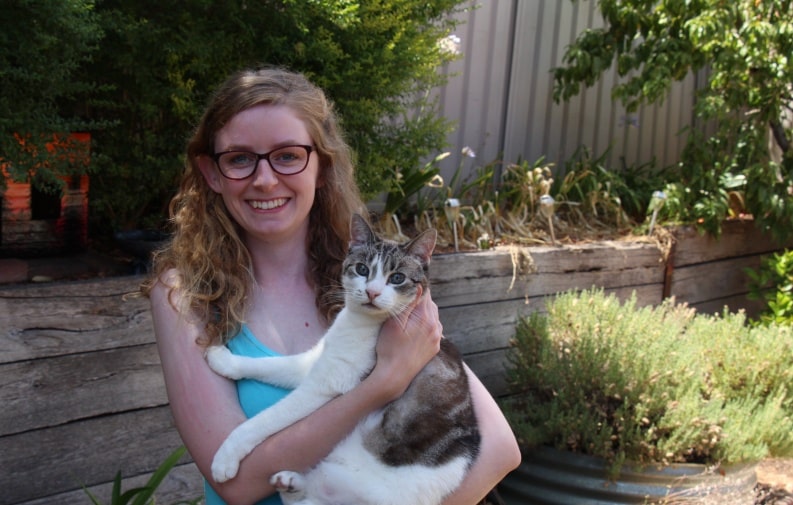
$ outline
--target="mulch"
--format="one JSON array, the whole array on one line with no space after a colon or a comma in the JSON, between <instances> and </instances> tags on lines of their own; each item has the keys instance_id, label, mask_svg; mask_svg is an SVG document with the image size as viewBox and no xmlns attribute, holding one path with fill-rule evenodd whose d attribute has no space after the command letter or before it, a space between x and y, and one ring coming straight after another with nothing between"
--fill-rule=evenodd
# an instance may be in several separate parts
<instances>
[{"instance_id":1,"label":"mulch","mask_svg":"<svg viewBox=\"0 0 793 505\"><path fill-rule=\"evenodd\" d=\"M755 487L756 499L753 505L793 505L793 493L791 493L782 488L776 488L766 484L758 483Z\"/></svg>"}]
</instances>

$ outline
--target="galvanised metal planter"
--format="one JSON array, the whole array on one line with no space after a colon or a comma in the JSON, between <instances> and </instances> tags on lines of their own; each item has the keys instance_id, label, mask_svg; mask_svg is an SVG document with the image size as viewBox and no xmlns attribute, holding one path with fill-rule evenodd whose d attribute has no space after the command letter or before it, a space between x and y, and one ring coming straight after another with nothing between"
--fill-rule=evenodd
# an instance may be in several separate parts
<instances>
[{"instance_id":1,"label":"galvanised metal planter","mask_svg":"<svg viewBox=\"0 0 793 505\"><path fill-rule=\"evenodd\" d=\"M672 503L723 504L739 505L753 503L754 489L756 482L755 464L736 465L711 471L705 465L691 464L677 464L664 467L624 465L618 478L614 480L607 479L607 464L600 458L545 447L525 452L521 466L509 475L499 484L498 491L506 505L590 505Z\"/></svg>"}]
</instances>

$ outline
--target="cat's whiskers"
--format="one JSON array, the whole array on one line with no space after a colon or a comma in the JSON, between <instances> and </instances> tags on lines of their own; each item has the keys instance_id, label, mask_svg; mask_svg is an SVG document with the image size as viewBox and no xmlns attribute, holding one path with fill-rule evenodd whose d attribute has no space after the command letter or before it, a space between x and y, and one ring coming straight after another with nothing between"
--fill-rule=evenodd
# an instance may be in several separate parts
<instances>
[{"instance_id":1,"label":"cat's whiskers","mask_svg":"<svg viewBox=\"0 0 793 505\"><path fill-rule=\"evenodd\" d=\"M389 311L391 316L396 317L400 316L400 315L408 313L408 309L413 305L409 303L398 303L391 307Z\"/></svg>"}]
</instances>

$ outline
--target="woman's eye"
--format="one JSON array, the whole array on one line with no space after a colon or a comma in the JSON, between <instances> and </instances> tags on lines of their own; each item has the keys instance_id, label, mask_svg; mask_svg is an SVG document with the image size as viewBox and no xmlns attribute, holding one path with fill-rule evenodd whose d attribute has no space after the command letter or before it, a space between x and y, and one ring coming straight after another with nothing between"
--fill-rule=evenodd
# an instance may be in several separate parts
<instances>
[{"instance_id":1,"label":"woman's eye","mask_svg":"<svg viewBox=\"0 0 793 505\"><path fill-rule=\"evenodd\" d=\"M228 157L227 155L227 160L230 165L235 166L245 166L249 165L255 161L255 157L248 153L234 153Z\"/></svg>"},{"instance_id":2,"label":"woman's eye","mask_svg":"<svg viewBox=\"0 0 793 505\"><path fill-rule=\"evenodd\" d=\"M286 152L284 153L280 153L275 157L275 161L288 163L296 160L299 158L293 153Z\"/></svg>"},{"instance_id":3,"label":"woman's eye","mask_svg":"<svg viewBox=\"0 0 793 505\"><path fill-rule=\"evenodd\" d=\"M389 282L396 285L402 284L406 279L405 275L402 273L393 273L389 278Z\"/></svg>"},{"instance_id":4,"label":"woman's eye","mask_svg":"<svg viewBox=\"0 0 793 505\"><path fill-rule=\"evenodd\" d=\"M358 275L366 277L369 273L369 269L365 264L359 263L355 265L355 271Z\"/></svg>"}]
</instances>

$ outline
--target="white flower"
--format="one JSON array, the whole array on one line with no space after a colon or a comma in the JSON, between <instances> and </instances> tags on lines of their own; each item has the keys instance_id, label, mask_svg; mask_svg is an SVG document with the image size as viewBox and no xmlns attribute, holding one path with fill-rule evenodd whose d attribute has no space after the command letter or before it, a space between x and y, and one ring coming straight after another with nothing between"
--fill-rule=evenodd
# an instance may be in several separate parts
<instances>
[{"instance_id":1,"label":"white flower","mask_svg":"<svg viewBox=\"0 0 793 505\"><path fill-rule=\"evenodd\" d=\"M441 175L435 175L430 181L425 184L429 187L436 188L442 188L444 185L444 181Z\"/></svg>"},{"instance_id":2,"label":"white flower","mask_svg":"<svg viewBox=\"0 0 793 505\"><path fill-rule=\"evenodd\" d=\"M457 35L451 34L439 40L438 43L439 47L442 52L454 55L460 54L460 50L461 40Z\"/></svg>"},{"instance_id":3,"label":"white flower","mask_svg":"<svg viewBox=\"0 0 793 505\"><path fill-rule=\"evenodd\" d=\"M461 152L464 156L471 158L475 158L476 154L473 149L472 149L468 146L464 146Z\"/></svg>"}]
</instances>

